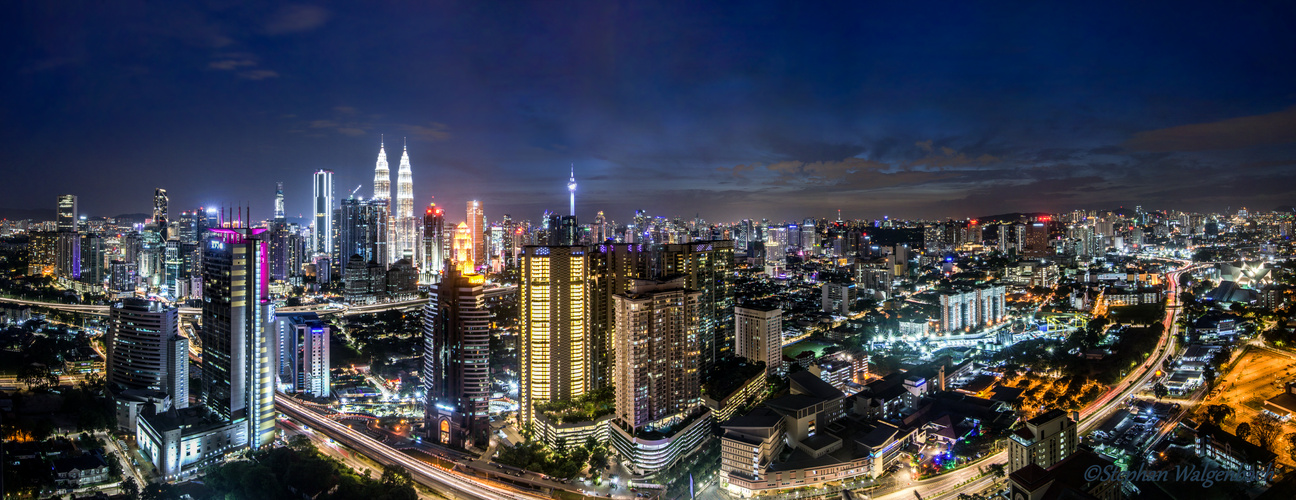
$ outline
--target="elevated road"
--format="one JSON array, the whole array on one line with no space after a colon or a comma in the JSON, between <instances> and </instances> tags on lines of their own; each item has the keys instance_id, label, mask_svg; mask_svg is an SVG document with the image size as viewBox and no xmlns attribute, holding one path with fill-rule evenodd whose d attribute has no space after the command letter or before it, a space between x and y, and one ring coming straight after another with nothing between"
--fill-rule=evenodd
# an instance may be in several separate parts
<instances>
[{"instance_id":1,"label":"elevated road","mask_svg":"<svg viewBox=\"0 0 1296 500\"><path fill-rule=\"evenodd\" d=\"M1187 265L1167 274L1169 296L1166 305L1165 327L1159 340L1157 348L1144 362L1129 373L1126 378L1081 410L1077 434L1083 436L1101 423L1109 412L1120 406L1112 402L1122 401L1150 382L1154 377L1157 367L1175 351L1174 338L1175 319L1179 313L1178 284L1179 275L1192 269L1191 265ZM975 491L989 486L994 480L992 476L980 477L981 472L975 464L952 472L924 480L916 481L900 489L877 493L871 498L881 500L938 499L952 496L960 492ZM977 461L982 467L1007 461L1009 452L1005 450ZM859 490L855 496L866 494L867 490Z\"/></svg>"},{"instance_id":2,"label":"elevated road","mask_svg":"<svg viewBox=\"0 0 1296 500\"><path fill-rule=\"evenodd\" d=\"M313 411L283 393L278 393L275 399L275 406L277 410L300 422L308 424L313 429L347 446L384 465L398 465L408 470L416 481L454 500L462 499L479 500L520 500L545 499L549 497L513 489L474 477L463 475L425 463L363 434Z\"/></svg>"}]
</instances>

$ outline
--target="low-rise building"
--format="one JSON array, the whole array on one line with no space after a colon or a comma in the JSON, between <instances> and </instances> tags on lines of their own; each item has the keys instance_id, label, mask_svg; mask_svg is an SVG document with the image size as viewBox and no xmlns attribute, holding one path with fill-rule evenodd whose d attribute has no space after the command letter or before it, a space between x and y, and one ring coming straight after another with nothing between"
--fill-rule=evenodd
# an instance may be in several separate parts
<instances>
[{"instance_id":1,"label":"low-rise building","mask_svg":"<svg viewBox=\"0 0 1296 500\"><path fill-rule=\"evenodd\" d=\"M52 465L57 486L61 488L70 488L74 489L88 486L104 482L108 480L109 469L104 459L97 455L87 453L79 456L54 459Z\"/></svg>"},{"instance_id":2,"label":"low-rise building","mask_svg":"<svg viewBox=\"0 0 1296 500\"><path fill-rule=\"evenodd\" d=\"M171 480L224 460L226 454L246 447L248 440L246 423L242 418L229 422L210 416L202 406L177 410L173 409L162 413L144 414L139 417L136 433L136 441L143 456L149 460L157 471L164 479Z\"/></svg>"},{"instance_id":3,"label":"low-rise building","mask_svg":"<svg viewBox=\"0 0 1296 500\"><path fill-rule=\"evenodd\" d=\"M1210 423L1201 423L1196 429L1197 436L1195 441L1196 451L1199 456L1212 459L1228 469L1258 471L1267 470L1272 467L1277 456L1272 452L1249 442Z\"/></svg>"}]
</instances>

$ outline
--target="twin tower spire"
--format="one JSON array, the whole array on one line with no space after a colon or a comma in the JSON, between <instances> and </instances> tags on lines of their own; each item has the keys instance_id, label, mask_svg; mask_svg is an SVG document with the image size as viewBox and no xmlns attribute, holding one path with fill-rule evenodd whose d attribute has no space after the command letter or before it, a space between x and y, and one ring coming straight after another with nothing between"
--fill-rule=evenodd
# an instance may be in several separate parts
<instances>
[{"instance_id":1,"label":"twin tower spire","mask_svg":"<svg viewBox=\"0 0 1296 500\"><path fill-rule=\"evenodd\" d=\"M388 213L395 223L387 225L394 231L394 245L388 245L392 253L390 263L402 258L411 258L415 253L418 237L415 233L417 229L417 224L413 217L413 197L412 174L407 144L402 153L398 174L397 196L395 213ZM390 211L391 200L390 172L383 141L380 137L380 146L375 171L373 200L386 200Z\"/></svg>"},{"instance_id":2,"label":"twin tower spire","mask_svg":"<svg viewBox=\"0 0 1296 500\"><path fill-rule=\"evenodd\" d=\"M413 217L412 172L406 144L402 153L398 174L398 188L395 218ZM383 142L380 138L380 148L375 169L374 190L373 199L390 201L390 172Z\"/></svg>"}]
</instances>

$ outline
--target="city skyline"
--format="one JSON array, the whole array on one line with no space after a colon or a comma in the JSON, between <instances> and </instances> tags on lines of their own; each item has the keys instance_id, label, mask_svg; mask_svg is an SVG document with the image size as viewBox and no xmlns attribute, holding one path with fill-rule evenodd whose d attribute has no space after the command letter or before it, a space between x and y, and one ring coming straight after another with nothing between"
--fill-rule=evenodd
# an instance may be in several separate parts
<instances>
[{"instance_id":1,"label":"city skyline","mask_svg":"<svg viewBox=\"0 0 1296 500\"><path fill-rule=\"evenodd\" d=\"M560 212L566 171L575 163L582 187L576 213L585 221L597 211L682 216L700 212L708 219L829 217L840 208L848 218L958 218L1000 213L1145 205L1199 212L1246 206L1264 211L1288 204L1296 181L1296 97L1289 91L1296 78L1296 34L1282 28L1292 16L1288 7L1256 5L1230 11L1167 8L1171 5L1107 6L956 7L854 6L811 12L755 4L741 9L610 4L570 10L525 4L513 9L469 6L260 6L85 9L76 16L43 5L25 5L5 22L5 41L20 49L1 65L5 128L0 161L32 184L7 200L5 208L44 208L58 194L75 193L88 216L147 212L150 189L165 188L176 207L251 205L257 218L272 213L272 183L283 181L287 215L309 215L311 190L305 176L320 169L336 171L337 198L361 184L370 193L374 148L384 135L410 139L414 203L453 206L478 198L493 212L536 221L545 208Z\"/></svg>"}]
</instances>

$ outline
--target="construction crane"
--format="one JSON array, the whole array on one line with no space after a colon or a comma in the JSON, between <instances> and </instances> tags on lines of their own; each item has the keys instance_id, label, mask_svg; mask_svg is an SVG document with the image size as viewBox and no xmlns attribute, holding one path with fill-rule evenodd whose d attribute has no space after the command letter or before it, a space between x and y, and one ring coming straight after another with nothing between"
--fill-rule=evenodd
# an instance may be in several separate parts
<instances>
[{"instance_id":1,"label":"construction crane","mask_svg":"<svg viewBox=\"0 0 1296 500\"><path fill-rule=\"evenodd\" d=\"M362 185L361 183L361 185L357 185L357 186L352 192L349 196L354 197L355 193L359 191L360 188L361 190Z\"/></svg>"}]
</instances>

